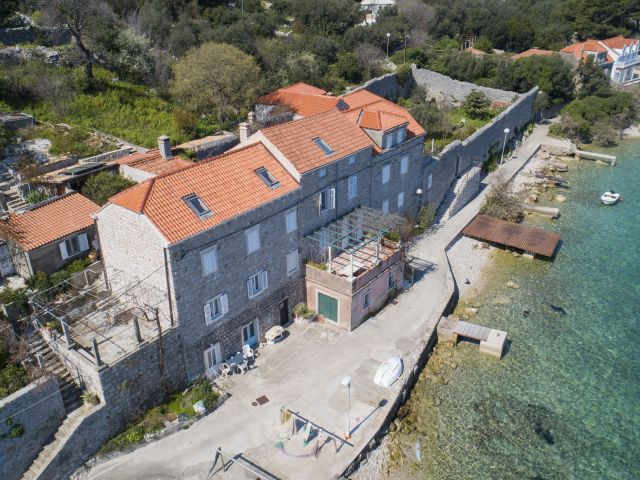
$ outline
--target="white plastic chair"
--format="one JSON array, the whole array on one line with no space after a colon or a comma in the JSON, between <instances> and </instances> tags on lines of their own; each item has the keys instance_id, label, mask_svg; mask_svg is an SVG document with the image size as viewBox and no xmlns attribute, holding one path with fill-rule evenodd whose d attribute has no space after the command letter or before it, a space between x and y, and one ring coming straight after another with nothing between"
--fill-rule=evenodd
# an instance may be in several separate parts
<instances>
[{"instance_id":1,"label":"white plastic chair","mask_svg":"<svg viewBox=\"0 0 640 480\"><path fill-rule=\"evenodd\" d=\"M249 345L245 344L242 348L243 357L245 361L251 360L254 359L254 352L252 348Z\"/></svg>"}]
</instances>

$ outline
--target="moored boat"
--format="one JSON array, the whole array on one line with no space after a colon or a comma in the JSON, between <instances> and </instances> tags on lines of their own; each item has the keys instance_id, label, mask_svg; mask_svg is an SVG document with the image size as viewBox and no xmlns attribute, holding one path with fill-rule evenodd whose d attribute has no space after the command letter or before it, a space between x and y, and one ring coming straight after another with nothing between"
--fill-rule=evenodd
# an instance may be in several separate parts
<instances>
[{"instance_id":1,"label":"moored boat","mask_svg":"<svg viewBox=\"0 0 640 480\"><path fill-rule=\"evenodd\" d=\"M374 383L383 387L388 388L399 378L403 371L403 363L401 357L392 357L383 362L378 369L374 378Z\"/></svg>"},{"instance_id":2,"label":"moored boat","mask_svg":"<svg viewBox=\"0 0 640 480\"><path fill-rule=\"evenodd\" d=\"M604 193L601 197L601 202L605 205L612 205L616 203L617 203L620 198L620 194L612 191L609 191Z\"/></svg>"}]
</instances>

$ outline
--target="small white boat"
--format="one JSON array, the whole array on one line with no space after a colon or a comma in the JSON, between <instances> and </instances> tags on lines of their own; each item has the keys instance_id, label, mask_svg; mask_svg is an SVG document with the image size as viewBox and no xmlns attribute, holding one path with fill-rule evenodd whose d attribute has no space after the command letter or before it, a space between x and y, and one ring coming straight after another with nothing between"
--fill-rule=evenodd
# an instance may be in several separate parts
<instances>
[{"instance_id":1,"label":"small white boat","mask_svg":"<svg viewBox=\"0 0 640 480\"><path fill-rule=\"evenodd\" d=\"M601 197L601 202L605 205L612 205L616 203L617 203L620 198L620 194L612 191L608 191L610 192L605 192Z\"/></svg>"},{"instance_id":2,"label":"small white boat","mask_svg":"<svg viewBox=\"0 0 640 480\"><path fill-rule=\"evenodd\" d=\"M392 357L383 362L378 369L374 378L374 383L383 387L388 388L399 378L403 371L403 363L401 357Z\"/></svg>"}]
</instances>

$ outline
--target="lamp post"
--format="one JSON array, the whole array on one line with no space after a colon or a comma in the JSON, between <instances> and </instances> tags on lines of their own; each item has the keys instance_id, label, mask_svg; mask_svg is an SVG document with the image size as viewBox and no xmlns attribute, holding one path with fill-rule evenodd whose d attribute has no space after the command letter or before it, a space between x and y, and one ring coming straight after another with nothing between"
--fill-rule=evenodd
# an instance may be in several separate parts
<instances>
[{"instance_id":1,"label":"lamp post","mask_svg":"<svg viewBox=\"0 0 640 480\"><path fill-rule=\"evenodd\" d=\"M389 31L386 35L387 39L387 48L386 55L388 61L389 55L389 45L390 35Z\"/></svg>"},{"instance_id":2,"label":"lamp post","mask_svg":"<svg viewBox=\"0 0 640 480\"><path fill-rule=\"evenodd\" d=\"M501 166L503 162L505 147L506 147L506 143L507 135L509 134L510 130L509 128L505 128L504 131L504 139L501 156L500 162L499 166Z\"/></svg>"},{"instance_id":3,"label":"lamp post","mask_svg":"<svg viewBox=\"0 0 640 480\"><path fill-rule=\"evenodd\" d=\"M342 385L347 387L348 391L348 401L347 422L348 427L347 429L347 433L344 435L347 440L351 438L350 431L351 431L350 426L350 387L352 379L351 376L347 376L341 381Z\"/></svg>"},{"instance_id":4,"label":"lamp post","mask_svg":"<svg viewBox=\"0 0 640 480\"><path fill-rule=\"evenodd\" d=\"M407 40L409 37L409 36L406 32L404 35L404 48L403 59L403 63L406 63L406 54Z\"/></svg>"}]
</instances>

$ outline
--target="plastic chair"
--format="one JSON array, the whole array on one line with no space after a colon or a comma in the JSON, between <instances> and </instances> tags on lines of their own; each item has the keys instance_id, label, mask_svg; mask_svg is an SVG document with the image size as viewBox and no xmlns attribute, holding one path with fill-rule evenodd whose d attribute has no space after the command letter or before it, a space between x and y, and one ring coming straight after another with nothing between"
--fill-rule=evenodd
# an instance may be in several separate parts
<instances>
[{"instance_id":1,"label":"plastic chair","mask_svg":"<svg viewBox=\"0 0 640 480\"><path fill-rule=\"evenodd\" d=\"M250 346L245 344L242 348L242 352L244 360L247 361L253 359L255 355L253 350Z\"/></svg>"}]
</instances>

